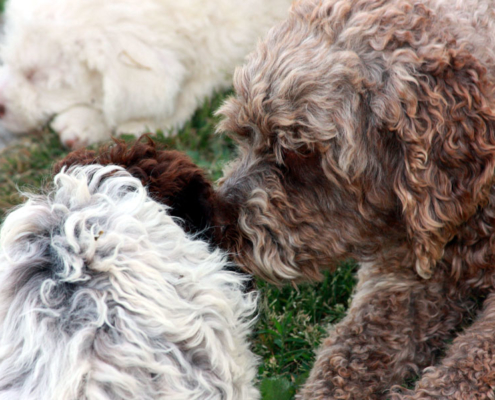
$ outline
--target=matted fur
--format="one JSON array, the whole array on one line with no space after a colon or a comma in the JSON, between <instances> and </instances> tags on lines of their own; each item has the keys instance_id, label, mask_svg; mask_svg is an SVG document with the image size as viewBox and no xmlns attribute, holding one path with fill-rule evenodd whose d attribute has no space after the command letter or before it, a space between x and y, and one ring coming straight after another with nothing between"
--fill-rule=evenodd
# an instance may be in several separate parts
<instances>
[{"instance_id":1,"label":"matted fur","mask_svg":"<svg viewBox=\"0 0 495 400\"><path fill-rule=\"evenodd\" d=\"M219 111L225 117L219 129L229 131L239 146L240 157L227 168L218 191L224 228L223 242L244 268L271 281L318 279L322 268L332 268L337 261L352 257L361 262L358 287L346 319L336 326L320 349L318 359L301 397L308 400L353 399L492 399L495 386L495 304L491 298L494 287L495 199L494 177L495 161L495 2L488 0L449 1L439 0L301 0L294 5L287 20L273 28L233 79L236 93ZM474 298L484 305L482 314L447 348L445 358L438 358L446 343L461 327L461 321L475 307ZM388 389L428 367L413 391L390 393Z\"/></svg>"},{"instance_id":2,"label":"matted fur","mask_svg":"<svg viewBox=\"0 0 495 400\"><path fill-rule=\"evenodd\" d=\"M53 188L48 194L28 195L28 201L8 215L0 234L0 399L32 400L131 399L223 400L258 399L259 395L252 383L256 373L256 362L246 340L256 305L256 293L243 294L244 277L228 270L225 255L218 250L211 251L207 243L190 238L168 213L168 207L151 199L140 181L119 166L77 165L56 174Z\"/></svg>"},{"instance_id":3,"label":"matted fur","mask_svg":"<svg viewBox=\"0 0 495 400\"><path fill-rule=\"evenodd\" d=\"M80 147L110 138L111 133L140 134L158 129L174 133L190 118L197 107L215 91L229 88L234 67L243 62L245 56L273 24L286 16L292 0L128 0L8 0L6 4L4 36L0 57L3 63L0 73L0 126L14 132L26 132L50 122L53 129L60 134L62 143L71 148Z\"/></svg>"}]
</instances>

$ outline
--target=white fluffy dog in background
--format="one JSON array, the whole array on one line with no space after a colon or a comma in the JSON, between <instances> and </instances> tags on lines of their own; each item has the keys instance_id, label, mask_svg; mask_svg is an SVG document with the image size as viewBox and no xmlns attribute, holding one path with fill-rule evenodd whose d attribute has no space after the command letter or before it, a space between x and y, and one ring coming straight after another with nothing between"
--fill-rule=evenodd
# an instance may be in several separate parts
<instances>
[{"instance_id":1,"label":"white fluffy dog in background","mask_svg":"<svg viewBox=\"0 0 495 400\"><path fill-rule=\"evenodd\" d=\"M151 199L139 180L131 176L125 169L115 166L88 165L65 168L55 177L54 189L48 195L30 195L27 202L8 216L1 230L0 242L0 400L101 400L105 399L230 400L257 400L259 396L252 383L256 373L256 361L246 341L256 303L256 293L243 293L244 277L240 274L228 270L224 255L218 250L212 251L205 242L188 237L168 213L168 207Z\"/></svg>"},{"instance_id":2,"label":"white fluffy dog in background","mask_svg":"<svg viewBox=\"0 0 495 400\"><path fill-rule=\"evenodd\" d=\"M113 133L128 133L139 134L149 130L175 130L183 125L192 115L197 106L215 91L229 87L234 69L272 25L287 15L291 0L27 0L11 0L6 4L4 41L1 50L1 58L4 64L0 72L0 108L1 126L8 131L22 133L38 128L50 121L53 129L59 133L62 141L68 147L75 148L107 139Z\"/></svg>"}]
</instances>

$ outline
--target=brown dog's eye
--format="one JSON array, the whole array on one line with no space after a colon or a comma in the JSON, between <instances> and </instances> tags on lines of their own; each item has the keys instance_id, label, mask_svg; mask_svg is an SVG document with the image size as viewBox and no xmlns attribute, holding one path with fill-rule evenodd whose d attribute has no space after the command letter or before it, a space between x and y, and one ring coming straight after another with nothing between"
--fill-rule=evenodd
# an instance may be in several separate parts
<instances>
[{"instance_id":1,"label":"brown dog's eye","mask_svg":"<svg viewBox=\"0 0 495 400\"><path fill-rule=\"evenodd\" d=\"M254 127L248 126L242 126L233 131L231 137L238 140L250 142L255 138L258 136L257 132Z\"/></svg>"},{"instance_id":2,"label":"brown dog's eye","mask_svg":"<svg viewBox=\"0 0 495 400\"><path fill-rule=\"evenodd\" d=\"M314 156L313 152L307 148L301 148L297 150L289 150L282 147L280 151L282 162L284 164L287 166L296 165L303 163L308 159Z\"/></svg>"}]
</instances>

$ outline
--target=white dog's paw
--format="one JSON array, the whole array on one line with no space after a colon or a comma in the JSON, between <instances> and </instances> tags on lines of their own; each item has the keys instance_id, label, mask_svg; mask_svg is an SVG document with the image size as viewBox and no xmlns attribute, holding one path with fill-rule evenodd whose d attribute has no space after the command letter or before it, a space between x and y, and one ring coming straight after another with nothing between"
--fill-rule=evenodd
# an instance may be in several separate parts
<instances>
[{"instance_id":1,"label":"white dog's paw","mask_svg":"<svg viewBox=\"0 0 495 400\"><path fill-rule=\"evenodd\" d=\"M143 134L150 133L155 133L157 129L154 123L147 121L129 121L122 124L117 127L116 132L117 135L123 135L121 134L132 135L138 137Z\"/></svg>"},{"instance_id":2,"label":"white dog's paw","mask_svg":"<svg viewBox=\"0 0 495 400\"><path fill-rule=\"evenodd\" d=\"M51 128L58 133L61 141L64 146L71 149L76 149L111 138L111 132L108 126L106 125L101 112L88 107L74 107L56 116L51 123Z\"/></svg>"}]
</instances>

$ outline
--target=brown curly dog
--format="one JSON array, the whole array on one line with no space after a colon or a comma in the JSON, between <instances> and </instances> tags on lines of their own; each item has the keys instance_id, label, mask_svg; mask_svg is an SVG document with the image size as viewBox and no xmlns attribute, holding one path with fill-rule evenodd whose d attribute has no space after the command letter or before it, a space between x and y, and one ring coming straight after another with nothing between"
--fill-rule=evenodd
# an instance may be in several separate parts
<instances>
[{"instance_id":1,"label":"brown curly dog","mask_svg":"<svg viewBox=\"0 0 495 400\"><path fill-rule=\"evenodd\" d=\"M495 4L494 0L436 1L396 0L301 0L294 5L289 19L272 30L234 77L236 96L223 105L221 130L228 131L238 143L240 156L227 168L218 193L223 204L224 242L244 268L272 282L318 279L322 268L332 268L338 261L351 257L360 261L359 282L347 317L331 331L318 352L314 368L300 396L304 400L356 399L495 399L495 192L494 181L495 155ZM414 390L390 388L420 374ZM479 314L468 328L461 321L479 306Z\"/></svg>"}]
</instances>

